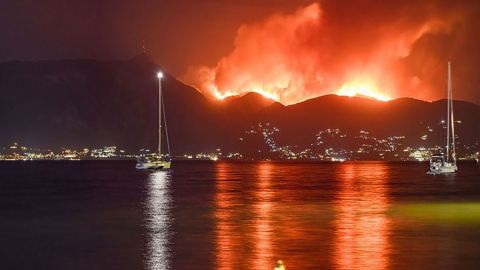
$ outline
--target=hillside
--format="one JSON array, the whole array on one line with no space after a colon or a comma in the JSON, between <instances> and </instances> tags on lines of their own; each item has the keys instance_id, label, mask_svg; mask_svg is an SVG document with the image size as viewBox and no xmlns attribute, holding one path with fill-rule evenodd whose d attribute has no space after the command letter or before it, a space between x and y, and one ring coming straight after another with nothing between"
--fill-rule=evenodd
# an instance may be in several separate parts
<instances>
[{"instance_id":1,"label":"hillside","mask_svg":"<svg viewBox=\"0 0 480 270\"><path fill-rule=\"evenodd\" d=\"M7 62L0 64L0 146L6 146L15 141L31 146L55 148L64 147L94 147L104 145L116 145L130 151L138 151L141 147L154 148L157 129L157 81L155 74L162 67L150 61L144 54L127 61L65 60L61 61ZM269 100L258 94L250 93L243 96L229 97L222 101L209 100L195 89L166 74L163 85L170 140L174 154L212 152L220 149L230 152L247 152L254 156L259 152L265 153L273 149L265 142L267 138L246 133L262 124L278 129L272 137L277 147L284 145L298 149L309 148L318 143L318 134L328 129L337 129L353 138L363 131L368 132L372 137L385 138L392 136L405 136L402 145L418 146L432 144L442 145L444 133L441 121L445 116L446 100L428 102L405 98L384 102L358 97L342 97L334 95L326 95L288 106ZM455 101L454 106L456 114L459 144L478 146L480 139L480 107L472 103ZM345 147L361 147L352 139ZM420 139L427 134L429 139Z\"/></svg>"}]
</instances>

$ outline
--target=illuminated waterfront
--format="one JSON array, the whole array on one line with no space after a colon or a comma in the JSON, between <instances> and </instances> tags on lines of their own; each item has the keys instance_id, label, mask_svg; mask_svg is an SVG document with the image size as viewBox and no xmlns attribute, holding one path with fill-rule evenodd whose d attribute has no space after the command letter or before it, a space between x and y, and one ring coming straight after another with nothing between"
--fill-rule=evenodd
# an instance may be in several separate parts
<instances>
[{"instance_id":1,"label":"illuminated waterfront","mask_svg":"<svg viewBox=\"0 0 480 270\"><path fill-rule=\"evenodd\" d=\"M457 175L430 177L425 175L425 163L356 162L339 163L184 161L175 163L172 172L146 172L134 170L132 161L109 161L47 162L5 162L0 165L0 205L9 206L1 208L0 235L2 242L3 265L6 269L61 268L87 269L93 265L103 269L272 269L279 258L288 269L474 269L479 262L477 254L480 237L480 169L476 163L460 163L460 171ZM27 261L23 257L36 258Z\"/></svg>"},{"instance_id":2,"label":"illuminated waterfront","mask_svg":"<svg viewBox=\"0 0 480 270\"><path fill-rule=\"evenodd\" d=\"M439 153L443 150L442 146L430 144L412 146L405 143L405 136L391 136L387 138L379 138L372 136L369 132L361 130L357 135L346 134L339 129L328 129L318 132L315 136L315 141L307 148L302 148L297 145L280 145L276 140L276 134L280 129L271 126L259 124L257 128L245 132L246 137L240 137L238 140L246 143L254 137L257 144L246 148L250 150L241 149L236 152L223 151L219 148L208 152L190 153L172 156L177 160L210 160L214 161L221 160L289 160L332 161L363 160L410 161L427 161L432 154ZM126 151L116 146L104 146L96 148L83 148L79 149L67 147L63 147L58 150L35 148L14 143L6 147L0 147L0 160L18 161L37 160L111 160L134 159L142 154L153 153L151 149L141 149L137 151ZM480 160L479 141L474 144L457 146L460 154L456 157L460 160Z\"/></svg>"}]
</instances>

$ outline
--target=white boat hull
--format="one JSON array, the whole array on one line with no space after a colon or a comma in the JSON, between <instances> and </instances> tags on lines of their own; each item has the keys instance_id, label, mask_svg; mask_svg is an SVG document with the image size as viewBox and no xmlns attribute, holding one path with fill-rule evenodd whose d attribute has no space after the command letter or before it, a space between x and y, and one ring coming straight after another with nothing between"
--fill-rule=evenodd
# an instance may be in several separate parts
<instances>
[{"instance_id":1,"label":"white boat hull","mask_svg":"<svg viewBox=\"0 0 480 270\"><path fill-rule=\"evenodd\" d=\"M433 164L432 164L427 172L427 174L432 175L443 174L456 173L458 170L457 165L452 163L445 163L437 165Z\"/></svg>"},{"instance_id":2,"label":"white boat hull","mask_svg":"<svg viewBox=\"0 0 480 270\"><path fill-rule=\"evenodd\" d=\"M153 161L149 162L138 162L136 165L136 169L149 170L167 170L171 169L171 161Z\"/></svg>"}]
</instances>

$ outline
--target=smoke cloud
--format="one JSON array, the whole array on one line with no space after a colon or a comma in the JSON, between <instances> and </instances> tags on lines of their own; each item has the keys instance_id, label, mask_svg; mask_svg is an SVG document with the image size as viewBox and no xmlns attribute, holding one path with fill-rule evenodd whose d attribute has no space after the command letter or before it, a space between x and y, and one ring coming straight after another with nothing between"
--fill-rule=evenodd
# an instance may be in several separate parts
<instances>
[{"instance_id":1,"label":"smoke cloud","mask_svg":"<svg viewBox=\"0 0 480 270\"><path fill-rule=\"evenodd\" d=\"M406 96L427 100L445 98L447 61L452 60L454 69L454 97L480 103L480 95L477 87L480 83L478 76L480 55L478 48L480 25L474 17L480 14L478 4L469 2L431 1L377 1L373 0L351 1L335 1L331 0L302 7L290 14L275 14L257 23L243 25L238 29L233 50L212 67L191 67L182 80L192 85L205 94L218 98L255 91L286 104L297 103L309 98L331 93L343 95L362 95L384 100Z\"/></svg>"}]
</instances>

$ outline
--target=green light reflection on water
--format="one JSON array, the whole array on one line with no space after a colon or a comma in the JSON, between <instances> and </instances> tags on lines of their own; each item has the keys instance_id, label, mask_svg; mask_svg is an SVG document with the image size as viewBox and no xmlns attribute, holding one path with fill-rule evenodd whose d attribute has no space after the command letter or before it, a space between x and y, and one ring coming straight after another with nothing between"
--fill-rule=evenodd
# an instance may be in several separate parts
<instances>
[{"instance_id":1,"label":"green light reflection on water","mask_svg":"<svg viewBox=\"0 0 480 270\"><path fill-rule=\"evenodd\" d=\"M406 203L393 206L389 214L395 217L398 217L412 219L434 223L439 223L463 225L480 225L480 202L436 202L432 203Z\"/></svg>"}]
</instances>

